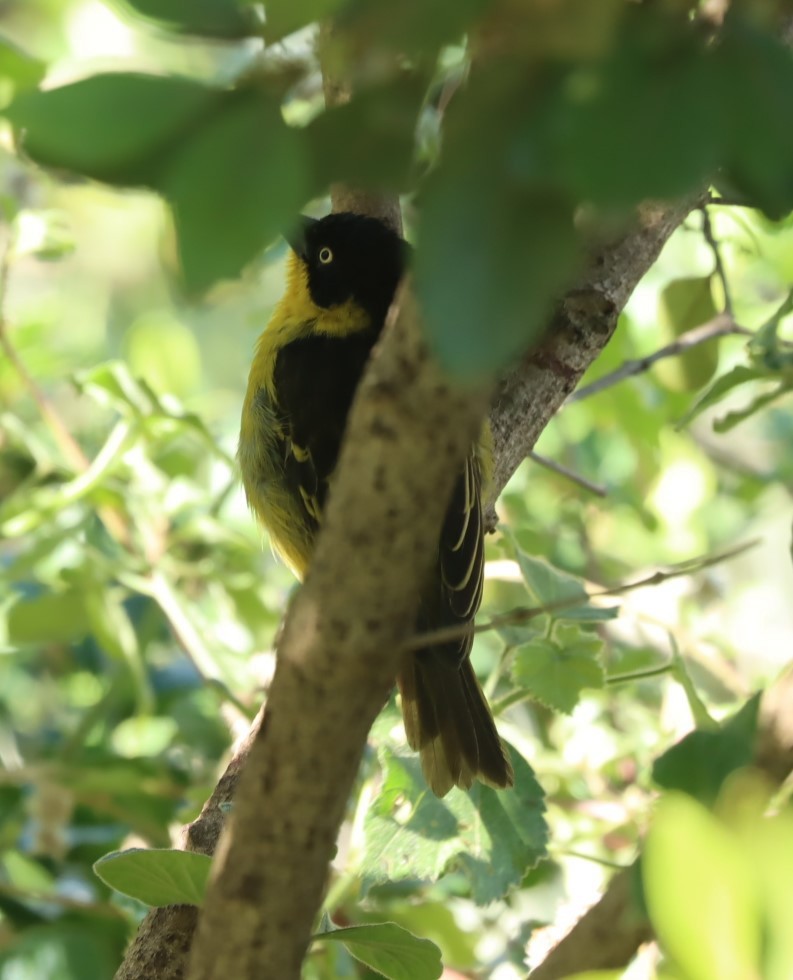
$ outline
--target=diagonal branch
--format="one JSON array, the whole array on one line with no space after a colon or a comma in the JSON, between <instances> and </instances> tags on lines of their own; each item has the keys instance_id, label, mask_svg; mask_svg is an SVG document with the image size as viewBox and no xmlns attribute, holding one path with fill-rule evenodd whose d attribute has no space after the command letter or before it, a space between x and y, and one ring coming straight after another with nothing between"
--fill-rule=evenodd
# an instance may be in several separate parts
<instances>
[{"instance_id":1,"label":"diagonal branch","mask_svg":"<svg viewBox=\"0 0 793 980\"><path fill-rule=\"evenodd\" d=\"M401 288L387 326L355 397L331 497L307 579L287 617L263 725L255 739L241 778L233 813L217 851L215 873L200 917L188 973L189 980L256 980L267 963L267 976L297 980L322 895L335 842L370 727L392 687L405 638L412 629L420 586L431 570L437 532L455 476L476 433L486 407L486 392L450 385L426 351L408 283Z\"/></svg>"},{"instance_id":2,"label":"diagonal branch","mask_svg":"<svg viewBox=\"0 0 793 980\"><path fill-rule=\"evenodd\" d=\"M495 439L495 485L498 493L593 360L598 356L616 326L618 316L636 284L650 267L673 230L704 194L671 205L646 208L637 225L612 245L603 245L591 260L589 272L560 300L550 333L541 347L528 355L501 383L491 415ZM115 980L183 979L197 917L194 910L179 908L155 910L146 917ZM187 847L207 853L213 852L223 821L220 805L232 798L247 750L248 743L235 756L203 813L187 832ZM346 776L355 769L367 726L356 719L355 734L360 743L357 753L346 760ZM271 793L268 814L255 814L257 829L267 824L270 807L283 814L284 808ZM324 727L320 744L327 746L335 731ZM339 815L347 792L338 795L332 814ZM449 431L461 432L458 419L448 420ZM308 933L303 925L303 936L290 952L294 957ZM434 450L416 467L421 470L433 456ZM463 417L471 419L471 405L464 405ZM361 453L368 453L368 438L360 446ZM393 670L382 688L384 696L393 675ZM348 702L345 718L350 718L353 704ZM296 720L306 717L307 709L303 706ZM367 719L373 708L370 704L364 715ZM333 591L339 582L335 579L329 587ZM384 683L379 668L377 682ZM367 618L371 612L366 598ZM377 662L381 648L372 659Z\"/></svg>"}]
</instances>

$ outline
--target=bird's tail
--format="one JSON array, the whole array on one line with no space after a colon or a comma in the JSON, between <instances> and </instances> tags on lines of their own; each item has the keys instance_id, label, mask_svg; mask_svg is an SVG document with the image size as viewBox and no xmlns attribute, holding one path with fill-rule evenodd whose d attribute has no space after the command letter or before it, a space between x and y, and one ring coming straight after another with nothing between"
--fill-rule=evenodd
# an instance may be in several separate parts
<instances>
[{"instance_id":1,"label":"bird's tail","mask_svg":"<svg viewBox=\"0 0 793 980\"><path fill-rule=\"evenodd\" d=\"M406 657L397 679L402 701L402 710L408 743L412 749L419 751L424 776L435 794L442 797L455 785L469 789L476 778L497 789L513 785L514 777L512 767L500 739L486 699L469 660L465 658L461 665L453 664L438 651L428 650Z\"/></svg>"}]
</instances>

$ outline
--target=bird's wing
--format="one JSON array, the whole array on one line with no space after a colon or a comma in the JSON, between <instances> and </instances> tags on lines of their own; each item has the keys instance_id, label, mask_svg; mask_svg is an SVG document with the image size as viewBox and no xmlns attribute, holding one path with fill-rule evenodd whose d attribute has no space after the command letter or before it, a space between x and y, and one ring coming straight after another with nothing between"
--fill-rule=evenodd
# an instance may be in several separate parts
<instances>
[{"instance_id":1,"label":"bird's wing","mask_svg":"<svg viewBox=\"0 0 793 980\"><path fill-rule=\"evenodd\" d=\"M484 544L481 499L481 474L478 460L472 452L456 482L445 517L439 545L440 593L433 618L435 628L472 623L481 600L484 574ZM446 654L460 662L469 654L473 634L467 633L457 641L444 645Z\"/></svg>"}]
</instances>

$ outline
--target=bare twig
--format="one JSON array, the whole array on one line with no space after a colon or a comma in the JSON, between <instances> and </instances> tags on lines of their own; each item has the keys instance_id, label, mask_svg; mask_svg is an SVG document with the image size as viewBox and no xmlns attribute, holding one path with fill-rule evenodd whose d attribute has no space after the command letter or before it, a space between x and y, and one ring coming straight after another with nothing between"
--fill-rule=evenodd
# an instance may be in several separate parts
<instances>
[{"instance_id":1,"label":"bare twig","mask_svg":"<svg viewBox=\"0 0 793 980\"><path fill-rule=\"evenodd\" d=\"M684 333L673 342L645 357L627 361L616 370L577 390L567 398L567 404L575 403L599 393L630 377L646 372L658 361L668 357L677 356L699 345L724 336L735 335L751 337L753 333L735 323L731 315L724 313Z\"/></svg>"},{"instance_id":2,"label":"bare twig","mask_svg":"<svg viewBox=\"0 0 793 980\"><path fill-rule=\"evenodd\" d=\"M473 633L481 633L508 626L520 625L545 614L563 611L583 604L592 599L616 596L644 587L655 586L672 579L695 573L733 559L761 544L760 539L751 539L723 552L693 558L653 573L636 581L584 594L579 593L541 606L518 608L474 626ZM458 639L469 632L470 628L455 626L416 634L404 643L404 650L417 650Z\"/></svg>"},{"instance_id":3,"label":"bare twig","mask_svg":"<svg viewBox=\"0 0 793 980\"><path fill-rule=\"evenodd\" d=\"M557 980L585 970L606 970L625 966L642 944L652 939L653 933L649 923L639 910L634 894L633 868L617 873L610 881L606 891L597 903L589 909L539 966L530 973L531 980Z\"/></svg>"},{"instance_id":4,"label":"bare twig","mask_svg":"<svg viewBox=\"0 0 793 980\"><path fill-rule=\"evenodd\" d=\"M701 210L703 235L714 256L716 273L721 283L724 296L723 312L732 317L733 311L730 288L721 254L720 246L714 235L708 207L704 204Z\"/></svg>"},{"instance_id":5,"label":"bare twig","mask_svg":"<svg viewBox=\"0 0 793 980\"><path fill-rule=\"evenodd\" d=\"M569 480L585 490L594 494L600 497L606 497L608 493L607 488L601 485L596 484L577 474L561 464L535 452L536 451L532 451L528 454L528 458L547 469Z\"/></svg>"}]
</instances>

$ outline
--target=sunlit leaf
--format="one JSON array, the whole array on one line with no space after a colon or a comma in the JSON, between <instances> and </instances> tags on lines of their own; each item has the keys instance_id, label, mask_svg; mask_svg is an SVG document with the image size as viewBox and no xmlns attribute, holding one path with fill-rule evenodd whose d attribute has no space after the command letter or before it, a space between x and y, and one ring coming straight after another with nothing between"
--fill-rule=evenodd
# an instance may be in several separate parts
<instances>
[{"instance_id":1,"label":"sunlit leaf","mask_svg":"<svg viewBox=\"0 0 793 980\"><path fill-rule=\"evenodd\" d=\"M573 625L557 627L553 639L537 638L515 649L512 676L516 684L527 689L536 700L558 710L570 713L578 702L583 689L603 687L604 673L599 657L604 642L595 634L586 632Z\"/></svg>"},{"instance_id":2,"label":"sunlit leaf","mask_svg":"<svg viewBox=\"0 0 793 980\"><path fill-rule=\"evenodd\" d=\"M4 105L14 90L19 91L35 87L45 75L47 66L44 62L32 56L20 48L7 38L0 36L0 81L8 84L8 90L0 93L0 107Z\"/></svg>"},{"instance_id":3,"label":"sunlit leaf","mask_svg":"<svg viewBox=\"0 0 793 980\"><path fill-rule=\"evenodd\" d=\"M211 858L202 854L173 849L133 849L114 852L103 857L94 864L94 872L110 887L151 906L159 907L176 904L200 905L203 900L211 866Z\"/></svg>"},{"instance_id":4,"label":"sunlit leaf","mask_svg":"<svg viewBox=\"0 0 793 980\"><path fill-rule=\"evenodd\" d=\"M397 880L416 877L435 881L452 861L460 865L468 878L475 902L484 904L503 896L544 855L547 830L543 815L543 793L530 767L515 751L511 755L515 775L515 787L507 791L496 791L477 782L469 792L454 789L441 801L428 790L417 760L388 755L385 760L386 774L380 794L368 812L365 825L366 846L362 871L372 881Z\"/></svg>"},{"instance_id":5,"label":"sunlit leaf","mask_svg":"<svg viewBox=\"0 0 793 980\"><path fill-rule=\"evenodd\" d=\"M653 925L663 946L682 969L688 980L742 980L759 975L761 936L758 897L749 862L737 836L733 835L698 803L686 796L674 794L660 800L646 843L642 859L644 892Z\"/></svg>"},{"instance_id":6,"label":"sunlit leaf","mask_svg":"<svg viewBox=\"0 0 793 980\"><path fill-rule=\"evenodd\" d=\"M389 980L436 980L443 972L440 951L436 945L428 940L419 938L395 923L389 922L340 928L316 934L312 937L314 942L342 942L353 956Z\"/></svg>"},{"instance_id":7,"label":"sunlit leaf","mask_svg":"<svg viewBox=\"0 0 793 980\"><path fill-rule=\"evenodd\" d=\"M759 706L759 694L746 701L745 705L717 731L696 730L686 736L657 759L653 767L653 779L663 788L683 791L709 806L713 804L726 778L734 771L750 764L754 754Z\"/></svg>"},{"instance_id":8,"label":"sunlit leaf","mask_svg":"<svg viewBox=\"0 0 793 980\"><path fill-rule=\"evenodd\" d=\"M40 644L75 641L86 635L89 629L89 621L82 592L78 590L60 592L48 592L16 602L11 608L7 618L8 640L15 645Z\"/></svg>"},{"instance_id":9,"label":"sunlit leaf","mask_svg":"<svg viewBox=\"0 0 793 980\"><path fill-rule=\"evenodd\" d=\"M712 296L710 277L685 277L670 281L661 292L659 308L659 320L669 341L673 341L683 334L712 320L718 313ZM694 347L674 357L663 359L653 368L664 384L678 391L687 391L699 389L711 379L718 365L719 341L713 340Z\"/></svg>"}]
</instances>

